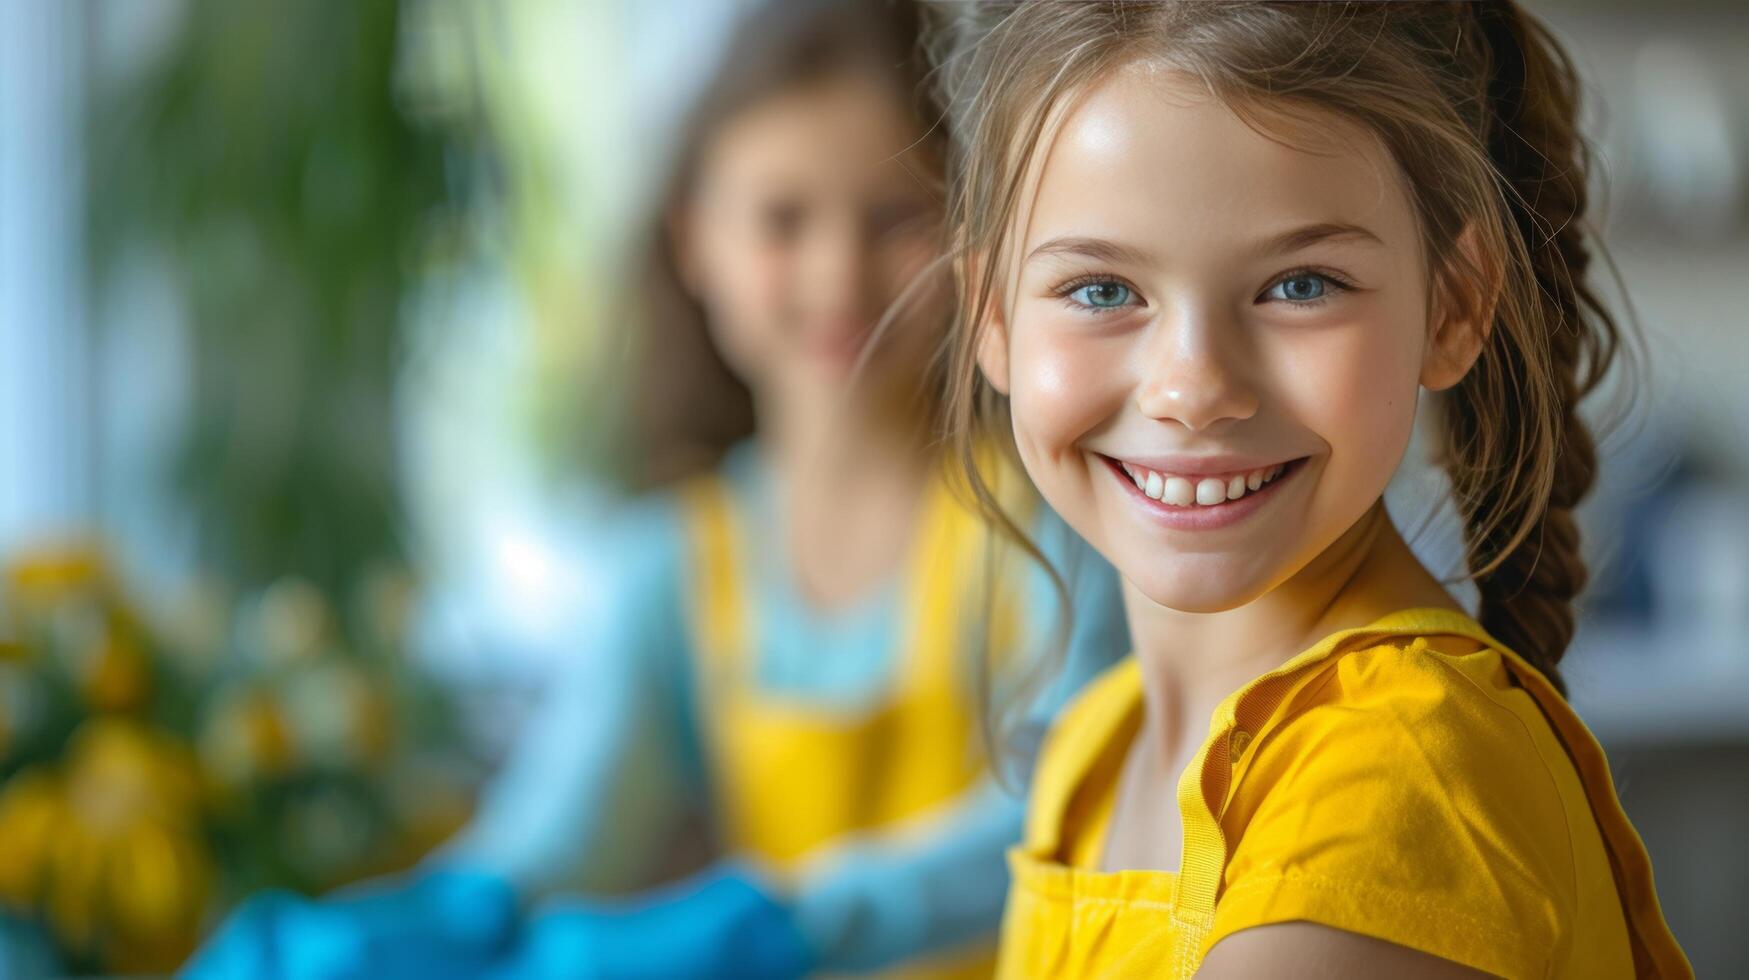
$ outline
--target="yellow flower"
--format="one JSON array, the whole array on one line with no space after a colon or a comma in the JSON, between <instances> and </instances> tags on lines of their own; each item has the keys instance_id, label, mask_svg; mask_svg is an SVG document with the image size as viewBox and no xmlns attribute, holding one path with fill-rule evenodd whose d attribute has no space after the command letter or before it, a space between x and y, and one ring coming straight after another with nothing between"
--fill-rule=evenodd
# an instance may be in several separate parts
<instances>
[{"instance_id":1,"label":"yellow flower","mask_svg":"<svg viewBox=\"0 0 1749 980\"><path fill-rule=\"evenodd\" d=\"M0 901L18 908L28 909L35 906L41 891L41 881L48 848L57 830L65 821L64 797L60 780L48 771L33 769L21 772L8 780L0 791Z\"/></svg>"},{"instance_id":2,"label":"yellow flower","mask_svg":"<svg viewBox=\"0 0 1749 980\"><path fill-rule=\"evenodd\" d=\"M0 792L0 898L14 905L38 911L65 946L100 958L110 969L126 972L169 972L191 951L212 887L214 869L200 838L199 777L186 750L167 736L128 719L102 718L87 722L72 738L63 770L35 768L16 775Z\"/></svg>"},{"instance_id":3,"label":"yellow flower","mask_svg":"<svg viewBox=\"0 0 1749 980\"><path fill-rule=\"evenodd\" d=\"M112 625L104 630L94 652L85 659L80 680L83 691L89 703L99 711L123 711L139 706L150 694L152 682L151 664L137 643L123 631Z\"/></svg>"},{"instance_id":4,"label":"yellow flower","mask_svg":"<svg viewBox=\"0 0 1749 980\"><path fill-rule=\"evenodd\" d=\"M73 594L94 591L104 587L108 582L107 565L100 548L90 542L76 542L28 551L12 561L6 570L5 581L7 592L16 601L29 608L42 608Z\"/></svg>"}]
</instances>

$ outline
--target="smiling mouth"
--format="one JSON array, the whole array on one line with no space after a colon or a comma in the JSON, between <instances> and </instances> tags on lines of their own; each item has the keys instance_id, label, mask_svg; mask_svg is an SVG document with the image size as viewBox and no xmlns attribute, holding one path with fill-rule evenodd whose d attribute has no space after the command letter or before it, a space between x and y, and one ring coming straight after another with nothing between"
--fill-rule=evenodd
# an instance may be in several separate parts
<instances>
[{"instance_id":1,"label":"smiling mouth","mask_svg":"<svg viewBox=\"0 0 1749 980\"><path fill-rule=\"evenodd\" d=\"M1195 476L1172 474L1153 470L1100 454L1102 460L1121 478L1132 485L1139 494L1171 509L1183 511L1215 511L1250 497L1266 495L1273 486L1296 471L1307 457L1302 457L1269 466L1223 474Z\"/></svg>"}]
</instances>

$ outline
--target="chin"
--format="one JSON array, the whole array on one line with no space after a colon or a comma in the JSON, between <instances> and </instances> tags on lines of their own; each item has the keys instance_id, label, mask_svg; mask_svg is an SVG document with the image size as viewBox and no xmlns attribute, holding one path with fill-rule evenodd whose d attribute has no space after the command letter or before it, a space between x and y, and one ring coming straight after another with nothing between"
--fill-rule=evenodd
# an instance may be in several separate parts
<instances>
[{"instance_id":1,"label":"chin","mask_svg":"<svg viewBox=\"0 0 1749 980\"><path fill-rule=\"evenodd\" d=\"M1164 564L1157 559L1139 575L1124 574L1131 585L1144 597L1157 604L1180 612L1202 614L1225 612L1248 604L1267 592L1271 584L1268 578L1253 569L1233 567L1229 562L1187 556L1170 558L1171 567L1159 567Z\"/></svg>"}]
</instances>

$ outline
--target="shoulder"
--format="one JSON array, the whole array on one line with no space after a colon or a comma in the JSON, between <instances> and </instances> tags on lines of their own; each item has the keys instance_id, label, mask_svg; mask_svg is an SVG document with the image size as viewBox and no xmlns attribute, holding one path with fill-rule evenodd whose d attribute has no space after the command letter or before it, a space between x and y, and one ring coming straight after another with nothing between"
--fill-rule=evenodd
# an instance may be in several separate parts
<instances>
[{"instance_id":1,"label":"shoulder","mask_svg":"<svg viewBox=\"0 0 1749 980\"><path fill-rule=\"evenodd\" d=\"M1565 804L1534 726L1545 723L1527 694L1514 686L1500 652L1457 637L1405 637L1350 650L1308 667L1234 762L1232 791L1220 817L1231 847L1218 916L1225 914L1227 929L1279 920L1290 906L1305 920L1369 935L1491 971L1510 965L1513 976L1550 951L1577 902L1572 844Z\"/></svg>"},{"instance_id":2,"label":"shoulder","mask_svg":"<svg viewBox=\"0 0 1749 980\"><path fill-rule=\"evenodd\" d=\"M1494 847L1528 849L1545 864L1543 887L1570 880L1567 820L1559 791L1535 727L1546 723L1527 694L1515 686L1499 651L1456 638L1410 636L1340 653L1305 671L1235 761L1234 790L1222 822L1251 835L1253 818L1289 808L1303 809L1302 816L1356 824L1379 843L1409 847L1447 822L1466 824L1468 833L1487 833Z\"/></svg>"},{"instance_id":3,"label":"shoulder","mask_svg":"<svg viewBox=\"0 0 1749 980\"><path fill-rule=\"evenodd\" d=\"M1553 800L1556 782L1541 755L1539 729L1548 727L1530 695L1517 686L1501 652L1461 637L1397 637L1335 654L1294 678L1272 714L1257 730L1249 771L1267 788L1282 788L1269 776L1286 775L1269 768L1317 748L1321 750L1297 776L1300 780L1349 766L1392 764L1405 776L1438 774L1437 785L1421 787L1430 793L1442 790L1509 793L1516 803L1528 796Z\"/></svg>"},{"instance_id":4,"label":"shoulder","mask_svg":"<svg viewBox=\"0 0 1749 980\"><path fill-rule=\"evenodd\" d=\"M640 591L673 580L685 563L688 516L687 488L683 486L646 492L614 503L592 519L583 533L587 538L578 550L588 555L600 582L613 584L607 591L618 592L623 600L625 591Z\"/></svg>"},{"instance_id":5,"label":"shoulder","mask_svg":"<svg viewBox=\"0 0 1749 980\"><path fill-rule=\"evenodd\" d=\"M596 527L608 552L622 557L636 567L672 575L691 565L714 520L721 520L725 529L743 530L749 518L772 496L771 474L757 441L748 438L729 447L714 467L674 480L667 484L626 497L604 512Z\"/></svg>"}]
</instances>

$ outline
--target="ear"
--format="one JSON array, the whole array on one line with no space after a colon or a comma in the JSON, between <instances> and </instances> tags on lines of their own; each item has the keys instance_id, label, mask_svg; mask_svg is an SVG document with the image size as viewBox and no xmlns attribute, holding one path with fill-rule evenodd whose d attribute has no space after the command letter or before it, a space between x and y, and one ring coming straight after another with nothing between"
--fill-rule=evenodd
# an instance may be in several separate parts
<instances>
[{"instance_id":1,"label":"ear","mask_svg":"<svg viewBox=\"0 0 1749 980\"><path fill-rule=\"evenodd\" d=\"M1472 223L1460 233L1455 243L1453 256L1435 273L1428 325L1429 336L1420 378L1420 384L1433 392L1448 389L1459 383L1474 365L1488 341L1497 304L1500 280L1499 263L1484 253L1477 227Z\"/></svg>"},{"instance_id":2,"label":"ear","mask_svg":"<svg viewBox=\"0 0 1749 980\"><path fill-rule=\"evenodd\" d=\"M987 308L980 319L971 324L976 336L976 357L979 368L991 386L1005 397L1009 391L1008 330L1003 317L999 297L993 296L986 300ZM982 274L983 260L981 256L968 255L961 259L961 282L976 282Z\"/></svg>"},{"instance_id":3,"label":"ear","mask_svg":"<svg viewBox=\"0 0 1749 980\"><path fill-rule=\"evenodd\" d=\"M979 334L977 358L980 369L993 388L1006 397L1009 392L1007 330L999 315L988 316Z\"/></svg>"}]
</instances>

